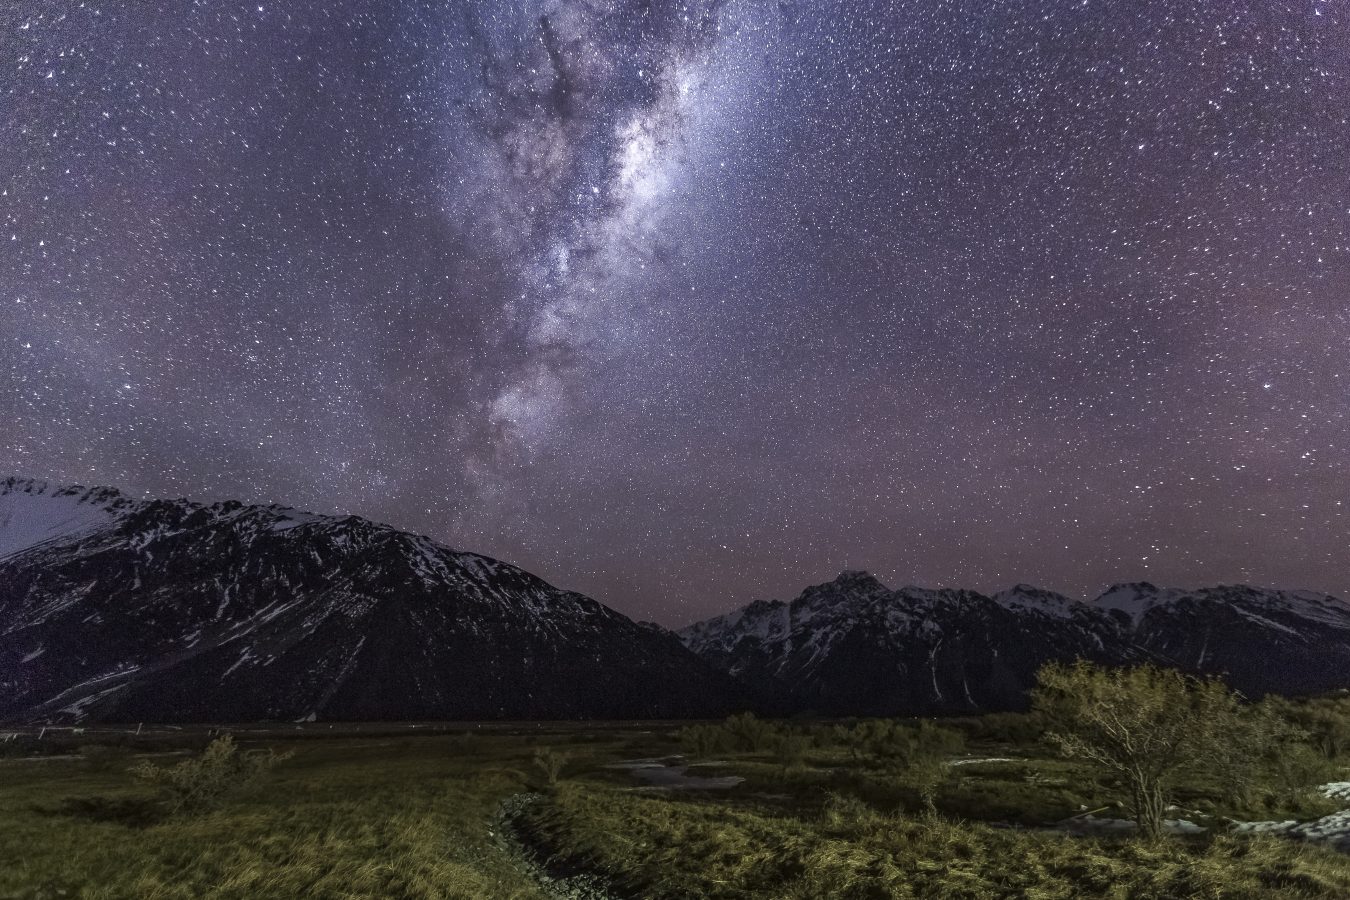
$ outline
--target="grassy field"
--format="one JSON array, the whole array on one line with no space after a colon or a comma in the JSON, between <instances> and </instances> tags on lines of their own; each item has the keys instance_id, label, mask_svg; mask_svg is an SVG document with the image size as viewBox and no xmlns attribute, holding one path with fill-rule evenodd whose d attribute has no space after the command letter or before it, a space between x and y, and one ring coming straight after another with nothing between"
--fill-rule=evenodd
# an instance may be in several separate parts
<instances>
[{"instance_id":1,"label":"grassy field","mask_svg":"<svg viewBox=\"0 0 1350 900\"><path fill-rule=\"evenodd\" d=\"M1045 827L1090 808L1117 817L1118 785L1079 764L1059 759L1033 740L989 738L976 723L962 757L997 760L953 766L937 793L938 815L925 814L919 793L906 773L832 744L827 726L802 726L800 746L786 756L780 747L709 752L691 772L745 779L731 790L682 791L643 789L631 771L607 767L622 760L669 757L690 749L673 726L502 728L474 735L341 731L332 735L245 732L243 744L295 752L256 785L206 812L170 814L154 789L129 775L134 753L203 745L203 734L146 739L135 750L91 751L92 735L47 738L48 759L0 758L0 898L358 898L534 898L594 896L548 880L520 852L521 845L554 875L591 873L617 898L994 898L1350 897L1350 856L1280 838L1240 839L1225 835L1225 818L1318 817L1335 806L1307 792L1261 799L1259 808L1237 809L1217 784L1196 783L1179 792L1177 814L1209 827L1207 834L1151 844L1122 837L1072 837ZM567 755L558 784L552 784L534 756L544 748ZM500 816L504 800L529 796L508 828ZM170 764L183 756L155 756Z\"/></svg>"},{"instance_id":2,"label":"grassy field","mask_svg":"<svg viewBox=\"0 0 1350 900\"><path fill-rule=\"evenodd\" d=\"M543 896L488 832L501 799L531 788L532 741L515 735L476 737L470 744L448 737L354 737L267 743L296 753L260 784L211 813L166 817L149 790L128 777L124 762L99 761L97 772L81 759L0 762L0 897L227 898L289 897L534 898ZM587 759L592 743L575 746L577 759Z\"/></svg>"}]
</instances>

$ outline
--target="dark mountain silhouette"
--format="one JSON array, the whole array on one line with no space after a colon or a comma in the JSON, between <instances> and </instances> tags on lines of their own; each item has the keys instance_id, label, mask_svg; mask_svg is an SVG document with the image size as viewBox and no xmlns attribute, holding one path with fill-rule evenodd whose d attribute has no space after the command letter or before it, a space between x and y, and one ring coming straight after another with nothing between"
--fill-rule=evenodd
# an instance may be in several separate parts
<instances>
[{"instance_id":1,"label":"dark mountain silhouette","mask_svg":"<svg viewBox=\"0 0 1350 900\"><path fill-rule=\"evenodd\" d=\"M718 716L737 705L738 691L730 678L690 653L672 633L641 626L583 595L558 589L519 568L355 517L328 517L272 506L133 500L114 490L74 488L13 479L0 482L0 718L11 720L234 721L265 720L555 719Z\"/></svg>"}]
</instances>

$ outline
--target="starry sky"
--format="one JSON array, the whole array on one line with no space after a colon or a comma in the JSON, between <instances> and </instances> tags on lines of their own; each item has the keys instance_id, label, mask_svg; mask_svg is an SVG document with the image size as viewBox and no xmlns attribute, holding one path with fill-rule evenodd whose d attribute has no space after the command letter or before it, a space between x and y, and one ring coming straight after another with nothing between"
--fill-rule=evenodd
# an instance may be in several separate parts
<instances>
[{"instance_id":1,"label":"starry sky","mask_svg":"<svg viewBox=\"0 0 1350 900\"><path fill-rule=\"evenodd\" d=\"M1184 586L1237 581L1350 594L1350 5L1342 0L312 0L21 1L0 8L0 472L198 499L235 498L366 516L511 561L634 616L676 625L864 567L890 583L996 590L1022 581L1084 597L1125 579Z\"/></svg>"}]
</instances>

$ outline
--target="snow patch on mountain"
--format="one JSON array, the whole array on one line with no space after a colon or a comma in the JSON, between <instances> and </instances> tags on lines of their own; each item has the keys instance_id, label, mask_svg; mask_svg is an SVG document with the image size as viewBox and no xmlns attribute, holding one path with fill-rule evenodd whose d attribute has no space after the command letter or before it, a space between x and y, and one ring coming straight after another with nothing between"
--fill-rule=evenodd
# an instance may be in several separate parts
<instances>
[{"instance_id":1,"label":"snow patch on mountain","mask_svg":"<svg viewBox=\"0 0 1350 900\"><path fill-rule=\"evenodd\" d=\"M809 587L791 602L761 602L680 630L685 645L727 671L799 697L798 707L836 715L887 715L1021 707L1044 662L1086 659L1105 665L1159 664L1222 675L1245 694L1317 692L1350 685L1350 607L1338 599L1310 592L1277 591L1236 585L1197 589L1161 588L1145 582L1115 585L1090 603L1023 584L989 597L972 591L907 586L893 591L865 573L846 572L834 581Z\"/></svg>"},{"instance_id":2,"label":"snow patch on mountain","mask_svg":"<svg viewBox=\"0 0 1350 900\"><path fill-rule=\"evenodd\" d=\"M0 482L0 560L52 541L77 536L107 525L116 519L119 513L134 503L115 490L106 488L61 487L42 481L10 477Z\"/></svg>"},{"instance_id":3,"label":"snow patch on mountain","mask_svg":"<svg viewBox=\"0 0 1350 900\"><path fill-rule=\"evenodd\" d=\"M1186 598L1187 593L1181 590L1159 588L1147 582L1114 585L1094 601L1093 605L1101 609L1114 610L1124 613L1132 622L1137 624L1145 614L1156 607L1174 604Z\"/></svg>"},{"instance_id":4,"label":"snow patch on mountain","mask_svg":"<svg viewBox=\"0 0 1350 900\"><path fill-rule=\"evenodd\" d=\"M1023 584L1019 584L1010 589L996 593L992 599L1001 606L1015 612L1032 612L1059 619L1070 619L1075 613L1089 609L1087 604L1060 594Z\"/></svg>"},{"instance_id":5,"label":"snow patch on mountain","mask_svg":"<svg viewBox=\"0 0 1350 900\"><path fill-rule=\"evenodd\" d=\"M583 595L554 587L521 569L355 516L326 516L279 506L250 506L234 501L205 504L184 500L130 500L111 488L71 488L13 479L0 482L0 546L11 552L0 557L0 671L6 672L6 691L0 692L0 719L220 721L303 717L316 712L326 719L459 718L717 717L733 710L739 690L727 676L700 660L665 632L644 628Z\"/></svg>"}]
</instances>

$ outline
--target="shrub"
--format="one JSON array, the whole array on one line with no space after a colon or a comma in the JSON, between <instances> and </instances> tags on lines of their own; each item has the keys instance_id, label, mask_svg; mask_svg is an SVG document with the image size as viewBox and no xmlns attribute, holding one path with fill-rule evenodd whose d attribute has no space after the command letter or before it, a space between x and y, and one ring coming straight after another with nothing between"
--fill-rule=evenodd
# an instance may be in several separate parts
<instances>
[{"instance_id":1,"label":"shrub","mask_svg":"<svg viewBox=\"0 0 1350 900\"><path fill-rule=\"evenodd\" d=\"M759 752L771 749L776 742L777 730L773 724L759 719L753 713L748 712L730 716L723 726L729 742L734 749L744 752Z\"/></svg>"},{"instance_id":2,"label":"shrub","mask_svg":"<svg viewBox=\"0 0 1350 900\"><path fill-rule=\"evenodd\" d=\"M731 716L719 725L690 725L679 730L677 737L686 754L704 756L720 752L738 752L751 753L777 751L781 741L787 733L773 723L759 719L753 713L747 712Z\"/></svg>"},{"instance_id":3,"label":"shrub","mask_svg":"<svg viewBox=\"0 0 1350 900\"><path fill-rule=\"evenodd\" d=\"M1338 760L1350 751L1350 718L1332 715L1318 721L1313 727L1312 736L1318 747L1327 759Z\"/></svg>"},{"instance_id":4,"label":"shrub","mask_svg":"<svg viewBox=\"0 0 1350 900\"><path fill-rule=\"evenodd\" d=\"M1336 776L1338 770L1322 753L1305 743L1287 741L1267 757L1267 767L1270 780L1281 795L1302 799L1308 797L1316 786Z\"/></svg>"},{"instance_id":5,"label":"shrub","mask_svg":"<svg viewBox=\"0 0 1350 900\"><path fill-rule=\"evenodd\" d=\"M251 786L279 763L291 757L293 753L277 754L271 750L240 752L231 736L227 735L214 739L200 755L180 762L172 766L161 766L145 761L131 770L135 777L163 788L171 811L188 813L205 811L216 807L229 795Z\"/></svg>"},{"instance_id":6,"label":"shrub","mask_svg":"<svg viewBox=\"0 0 1350 900\"><path fill-rule=\"evenodd\" d=\"M971 729L971 737L994 741L1015 746L1024 746L1034 744L1042 738L1045 732L1045 724L1042 717L1031 713L997 712L978 717Z\"/></svg>"},{"instance_id":7,"label":"shrub","mask_svg":"<svg viewBox=\"0 0 1350 900\"><path fill-rule=\"evenodd\" d=\"M534 765L540 771L548 785L556 785L563 770L568 762L569 756L565 753L549 747L542 747L535 751L533 758Z\"/></svg>"},{"instance_id":8,"label":"shrub","mask_svg":"<svg viewBox=\"0 0 1350 900\"><path fill-rule=\"evenodd\" d=\"M680 729L677 736L683 750L687 755L698 756L710 756L723 750L726 744L724 731L720 726L710 725L690 725Z\"/></svg>"},{"instance_id":9,"label":"shrub","mask_svg":"<svg viewBox=\"0 0 1350 900\"><path fill-rule=\"evenodd\" d=\"M936 800L938 790L951 775L950 756L960 752L964 745L963 736L958 732L943 728L924 720L913 734L907 750L905 761L908 776L918 793L928 814L935 815L937 811Z\"/></svg>"},{"instance_id":10,"label":"shrub","mask_svg":"<svg viewBox=\"0 0 1350 900\"><path fill-rule=\"evenodd\" d=\"M854 761L858 763L871 762L886 766L891 765L892 758L905 743L904 726L895 721L878 719L859 722L850 726L835 726L834 736L836 743L846 748Z\"/></svg>"},{"instance_id":11,"label":"shrub","mask_svg":"<svg viewBox=\"0 0 1350 900\"><path fill-rule=\"evenodd\" d=\"M1280 722L1267 710L1243 710L1238 696L1216 679L1197 679L1175 671L1146 665L1130 669L1106 669L1081 661L1071 666L1051 662L1041 669L1033 696L1035 706L1052 724L1051 740L1067 756L1087 760L1120 778L1127 785L1129 806L1141 834L1153 840L1161 836L1167 795L1185 776L1227 770L1231 776L1249 784L1254 763L1265 756L1280 732Z\"/></svg>"},{"instance_id":12,"label":"shrub","mask_svg":"<svg viewBox=\"0 0 1350 900\"><path fill-rule=\"evenodd\" d=\"M799 771L804 768L806 752L810 744L809 738L805 735L790 732L780 735L775 751L775 755L784 772Z\"/></svg>"},{"instance_id":13,"label":"shrub","mask_svg":"<svg viewBox=\"0 0 1350 900\"><path fill-rule=\"evenodd\" d=\"M1295 705L1289 703L1286 715L1309 733L1312 744L1329 760L1338 760L1350 751L1350 707L1344 701L1332 699L1321 699Z\"/></svg>"}]
</instances>

